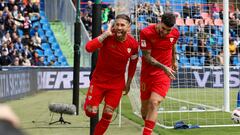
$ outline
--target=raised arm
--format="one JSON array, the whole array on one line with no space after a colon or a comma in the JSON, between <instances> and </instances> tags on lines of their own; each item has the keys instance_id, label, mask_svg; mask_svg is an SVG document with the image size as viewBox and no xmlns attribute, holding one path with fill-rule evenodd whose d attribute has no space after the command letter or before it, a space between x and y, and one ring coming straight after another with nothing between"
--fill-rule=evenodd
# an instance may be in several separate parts
<instances>
[{"instance_id":1,"label":"raised arm","mask_svg":"<svg viewBox=\"0 0 240 135\"><path fill-rule=\"evenodd\" d=\"M96 38L90 41L86 44L85 49L89 52L93 52L97 49L102 47L103 46L103 42L107 37L112 35L112 25L114 24L109 24L108 26L108 30L106 31Z\"/></svg>"},{"instance_id":2,"label":"raised arm","mask_svg":"<svg viewBox=\"0 0 240 135\"><path fill-rule=\"evenodd\" d=\"M19 20L15 18L12 18L16 21L21 23L25 23L24 22L23 20Z\"/></svg>"}]
</instances>

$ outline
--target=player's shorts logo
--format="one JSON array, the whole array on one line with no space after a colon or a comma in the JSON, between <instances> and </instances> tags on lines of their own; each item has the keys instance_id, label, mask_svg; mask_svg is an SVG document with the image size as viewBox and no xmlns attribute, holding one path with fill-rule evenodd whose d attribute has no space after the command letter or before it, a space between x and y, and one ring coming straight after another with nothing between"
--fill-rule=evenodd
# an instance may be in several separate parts
<instances>
[{"instance_id":1,"label":"player's shorts logo","mask_svg":"<svg viewBox=\"0 0 240 135\"><path fill-rule=\"evenodd\" d=\"M89 90L89 94L91 94L93 90L93 85L90 85Z\"/></svg>"},{"instance_id":2,"label":"player's shorts logo","mask_svg":"<svg viewBox=\"0 0 240 135\"><path fill-rule=\"evenodd\" d=\"M146 83L141 83L141 91L145 91L146 89Z\"/></svg>"},{"instance_id":3,"label":"player's shorts logo","mask_svg":"<svg viewBox=\"0 0 240 135\"><path fill-rule=\"evenodd\" d=\"M87 96L87 99L90 100L92 99L92 96Z\"/></svg>"}]
</instances>

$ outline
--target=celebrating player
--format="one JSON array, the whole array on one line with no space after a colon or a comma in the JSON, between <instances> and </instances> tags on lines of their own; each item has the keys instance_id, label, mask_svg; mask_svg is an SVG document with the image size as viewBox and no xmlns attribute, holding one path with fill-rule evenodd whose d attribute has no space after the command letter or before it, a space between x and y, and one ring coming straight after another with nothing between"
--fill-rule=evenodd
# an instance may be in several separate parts
<instances>
[{"instance_id":1,"label":"celebrating player","mask_svg":"<svg viewBox=\"0 0 240 135\"><path fill-rule=\"evenodd\" d=\"M128 33L131 24L128 16L124 14L119 14L116 18L115 22L112 28L111 27L105 32L98 37L90 41L86 45L86 50L89 52L93 52L98 49L99 49L98 59L96 67L92 77L84 105L84 109L87 116L92 117L97 114L98 107L104 98L105 104L103 110L102 117L100 121L98 122L94 131L94 135L103 135L107 129L111 121L114 110L118 105L123 92L128 93L130 89L130 84L134 75L138 58L138 44L136 40L131 36ZM128 70L128 77L125 85L125 72L128 61L130 60Z\"/></svg>"},{"instance_id":2,"label":"celebrating player","mask_svg":"<svg viewBox=\"0 0 240 135\"><path fill-rule=\"evenodd\" d=\"M140 33L140 47L142 51L143 55L142 60L142 65L140 81L141 83L141 98L142 104L141 111L143 120L144 119L145 123L143 131L143 135L151 135L153 129L155 125L157 118L157 111L161 101L163 101L167 93L170 86L171 79L175 79L174 73L177 69L177 65L175 59L176 59L175 52L175 44L179 37L179 31L173 27L175 25L176 19L175 15L172 13L166 13L162 15L161 22L157 24L149 26L143 29Z\"/></svg>"}]
</instances>

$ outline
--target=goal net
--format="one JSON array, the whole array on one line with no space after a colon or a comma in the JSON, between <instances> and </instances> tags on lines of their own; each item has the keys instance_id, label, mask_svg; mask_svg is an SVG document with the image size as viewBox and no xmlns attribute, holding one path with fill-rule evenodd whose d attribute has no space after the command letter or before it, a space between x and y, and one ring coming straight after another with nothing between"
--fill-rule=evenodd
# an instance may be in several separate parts
<instances>
[{"instance_id":1,"label":"goal net","mask_svg":"<svg viewBox=\"0 0 240 135\"><path fill-rule=\"evenodd\" d=\"M235 53L230 52L230 76L229 80L230 84L230 112L226 112L224 106L224 99L226 95L224 93L224 72L222 60L223 60L223 27L224 27L222 15L222 2L217 2L216 4L210 3L205 0L190 1L176 0L164 1L166 0L154 0L140 1L138 0L132 9L131 13L131 17L133 21L132 34L138 39L139 31L146 26L159 22L161 18L161 10L164 12L168 10L174 12L177 16L177 20L176 27L180 30L181 35L176 45L176 50L179 69L176 75L177 79L172 82L171 87L165 100L162 102L158 111L158 124L166 128L172 128L177 121L183 121L187 124L198 125L202 127L233 126L239 126L231 120L231 111L236 108L237 98L240 83L239 76L239 55L240 38L239 40L240 32L240 13L237 13L240 2L230 3L230 21L235 25L230 25L230 38L229 43ZM132 107L135 114L139 116L141 115L140 107L141 108L139 81L140 77L141 61L140 61L133 81L129 95ZM213 11L215 7L217 11Z\"/></svg>"}]
</instances>

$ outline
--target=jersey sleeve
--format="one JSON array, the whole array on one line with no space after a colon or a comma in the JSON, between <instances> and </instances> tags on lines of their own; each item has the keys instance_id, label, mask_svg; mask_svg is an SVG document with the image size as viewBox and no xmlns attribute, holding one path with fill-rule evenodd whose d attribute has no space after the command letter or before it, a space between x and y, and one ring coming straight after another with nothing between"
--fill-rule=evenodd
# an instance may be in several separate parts
<instances>
[{"instance_id":1,"label":"jersey sleeve","mask_svg":"<svg viewBox=\"0 0 240 135\"><path fill-rule=\"evenodd\" d=\"M180 35L179 31L175 28L175 34L176 38L174 39L173 43L176 44L178 40Z\"/></svg>"},{"instance_id":2,"label":"jersey sleeve","mask_svg":"<svg viewBox=\"0 0 240 135\"><path fill-rule=\"evenodd\" d=\"M138 61L138 44L135 40L133 43L134 49L133 47L133 52L130 58L130 60L128 70L128 77L131 77L131 79L134 75L136 70L136 66Z\"/></svg>"},{"instance_id":3,"label":"jersey sleeve","mask_svg":"<svg viewBox=\"0 0 240 135\"><path fill-rule=\"evenodd\" d=\"M145 31L143 29L140 33L140 44L139 42L140 46L140 49L143 50L148 50L152 48L150 41L149 41L147 36L146 35Z\"/></svg>"},{"instance_id":4,"label":"jersey sleeve","mask_svg":"<svg viewBox=\"0 0 240 135\"><path fill-rule=\"evenodd\" d=\"M94 39L88 42L87 43L85 47L85 48L87 51L88 52L93 52L97 49L103 46L101 42L99 42L98 38L94 38Z\"/></svg>"}]
</instances>

